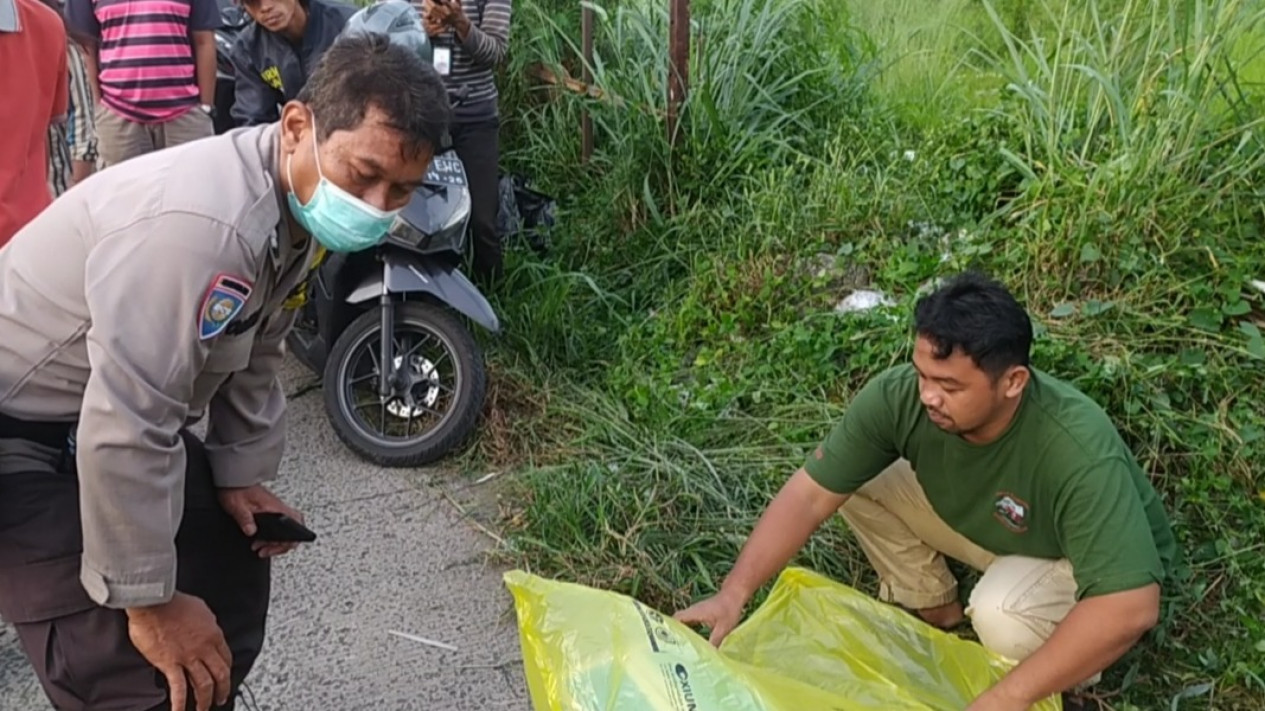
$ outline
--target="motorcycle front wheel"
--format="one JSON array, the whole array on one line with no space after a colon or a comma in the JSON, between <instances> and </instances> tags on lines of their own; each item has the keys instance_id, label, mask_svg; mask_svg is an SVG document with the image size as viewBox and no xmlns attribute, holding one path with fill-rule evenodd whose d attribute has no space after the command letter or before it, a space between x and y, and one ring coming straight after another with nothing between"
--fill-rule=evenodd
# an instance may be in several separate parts
<instances>
[{"instance_id":1,"label":"motorcycle front wheel","mask_svg":"<svg viewBox=\"0 0 1265 711\"><path fill-rule=\"evenodd\" d=\"M482 354L467 328L449 311L429 303L396 303L390 359L383 363L380 339L382 313L374 308L354 320L336 341L324 365L324 401L327 414L340 440L361 458L386 467L418 467L441 459L463 444L475 428L486 394L486 372ZM379 391L383 367L387 367L391 382L387 395Z\"/></svg>"}]
</instances>

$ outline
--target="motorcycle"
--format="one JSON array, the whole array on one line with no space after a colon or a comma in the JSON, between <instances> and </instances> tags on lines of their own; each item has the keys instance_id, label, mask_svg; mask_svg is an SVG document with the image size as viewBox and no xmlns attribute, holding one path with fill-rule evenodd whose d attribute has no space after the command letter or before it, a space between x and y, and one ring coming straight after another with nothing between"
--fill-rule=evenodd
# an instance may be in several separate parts
<instances>
[{"instance_id":1,"label":"motorcycle","mask_svg":"<svg viewBox=\"0 0 1265 711\"><path fill-rule=\"evenodd\" d=\"M296 325L287 339L290 351L307 367L321 376L325 411L340 440L361 458L386 467L420 466L441 459L463 443L474 430L485 400L487 376L482 352L458 313L494 334L500 330L499 319L483 294L459 269L466 242L471 200L463 163L450 148L435 156L425 179L377 248L350 254L328 254L312 272L299 296L302 301Z\"/></svg>"},{"instance_id":2,"label":"motorcycle","mask_svg":"<svg viewBox=\"0 0 1265 711\"><path fill-rule=\"evenodd\" d=\"M355 254L326 254L295 296L296 324L287 338L288 350L306 367L321 377L325 411L339 439L361 458L385 467L421 466L446 457L473 432L484 403L487 377L482 352L459 314L494 333L500 330L499 319L481 291L458 269L466 246L471 201L464 166L453 150L447 149L435 156L424 181L377 247ZM220 0L221 25L216 31L217 69L215 133L235 128L231 118L236 70L230 59L233 41L251 18L234 0Z\"/></svg>"}]
</instances>

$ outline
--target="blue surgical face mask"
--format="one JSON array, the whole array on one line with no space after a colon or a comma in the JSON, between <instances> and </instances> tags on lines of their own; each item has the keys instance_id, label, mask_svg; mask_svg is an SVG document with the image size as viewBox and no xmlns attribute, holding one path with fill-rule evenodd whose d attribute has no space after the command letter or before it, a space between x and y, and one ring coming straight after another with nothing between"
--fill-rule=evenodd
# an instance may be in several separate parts
<instances>
[{"instance_id":1,"label":"blue surgical face mask","mask_svg":"<svg viewBox=\"0 0 1265 711\"><path fill-rule=\"evenodd\" d=\"M287 157L287 175L291 187L288 196L288 203L295 218L325 248L334 252L356 252L376 246L387 232L399 210L387 212L368 204L343 190L325 177L321 168L319 155L316 150L316 126L313 120L313 149L320 180L307 205L301 204L293 189L292 156Z\"/></svg>"}]
</instances>

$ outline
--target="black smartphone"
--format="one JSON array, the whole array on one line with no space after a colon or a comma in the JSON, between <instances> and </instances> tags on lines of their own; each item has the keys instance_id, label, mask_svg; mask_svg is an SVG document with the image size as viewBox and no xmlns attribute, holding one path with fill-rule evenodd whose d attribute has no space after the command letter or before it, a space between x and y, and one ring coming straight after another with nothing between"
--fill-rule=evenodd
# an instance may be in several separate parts
<instances>
[{"instance_id":1,"label":"black smartphone","mask_svg":"<svg viewBox=\"0 0 1265 711\"><path fill-rule=\"evenodd\" d=\"M254 513L254 520L257 530L252 540L278 542L310 542L316 540L316 534L302 524L283 514L271 512Z\"/></svg>"}]
</instances>

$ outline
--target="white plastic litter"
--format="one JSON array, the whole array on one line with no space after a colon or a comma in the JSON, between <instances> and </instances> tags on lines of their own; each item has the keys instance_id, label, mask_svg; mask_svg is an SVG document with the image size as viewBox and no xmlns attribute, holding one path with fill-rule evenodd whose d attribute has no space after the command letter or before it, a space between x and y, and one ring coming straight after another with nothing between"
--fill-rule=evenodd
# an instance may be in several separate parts
<instances>
[{"instance_id":1,"label":"white plastic litter","mask_svg":"<svg viewBox=\"0 0 1265 711\"><path fill-rule=\"evenodd\" d=\"M452 645L411 634L394 630L388 630L388 634L431 646L453 651L458 651L458 648Z\"/></svg>"},{"instance_id":2,"label":"white plastic litter","mask_svg":"<svg viewBox=\"0 0 1265 711\"><path fill-rule=\"evenodd\" d=\"M882 306L892 306L896 303L888 296L881 292L873 290L857 290L847 296L836 305L834 310L838 313L847 313L867 311Z\"/></svg>"}]
</instances>

